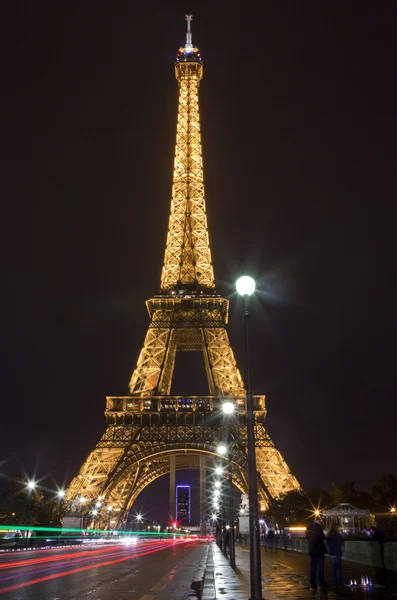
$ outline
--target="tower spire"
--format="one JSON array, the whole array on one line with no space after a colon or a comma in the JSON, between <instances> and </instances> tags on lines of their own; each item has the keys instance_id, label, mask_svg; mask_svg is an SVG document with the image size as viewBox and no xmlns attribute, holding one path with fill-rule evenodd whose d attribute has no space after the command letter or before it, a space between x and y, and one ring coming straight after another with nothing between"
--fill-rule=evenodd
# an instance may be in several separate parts
<instances>
[{"instance_id":1,"label":"tower spire","mask_svg":"<svg viewBox=\"0 0 397 600\"><path fill-rule=\"evenodd\" d=\"M185 15L185 18L187 22L186 43L185 48L186 52L191 52L193 48L192 43L191 24L192 18L193 20L193 15Z\"/></svg>"},{"instance_id":2,"label":"tower spire","mask_svg":"<svg viewBox=\"0 0 397 600\"><path fill-rule=\"evenodd\" d=\"M208 234L204 189L198 90L203 73L200 50L192 45L191 23L192 15L186 15L187 29L185 47L179 48L175 66L175 73L179 86L177 129L171 204L166 247L160 285L161 293L169 293L180 289L205 293L214 289L215 285Z\"/></svg>"}]
</instances>

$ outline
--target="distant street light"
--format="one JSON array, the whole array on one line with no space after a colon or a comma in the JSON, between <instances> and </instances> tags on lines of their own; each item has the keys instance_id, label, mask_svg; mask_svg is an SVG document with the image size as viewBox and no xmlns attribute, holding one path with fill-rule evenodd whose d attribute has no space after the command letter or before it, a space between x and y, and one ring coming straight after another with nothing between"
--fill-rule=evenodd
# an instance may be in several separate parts
<instances>
[{"instance_id":1,"label":"distant street light","mask_svg":"<svg viewBox=\"0 0 397 600\"><path fill-rule=\"evenodd\" d=\"M33 480L29 480L26 485L28 499L27 506L27 525L31 525L31 519L32 499L32 493L36 488L37 483ZM26 532L26 548L28 547L29 531L28 529Z\"/></svg>"},{"instance_id":2,"label":"distant street light","mask_svg":"<svg viewBox=\"0 0 397 600\"><path fill-rule=\"evenodd\" d=\"M396 535L396 531L395 518L397 515L397 510L395 506L392 506L390 509L391 521L391 526L392 524L391 530L392 528L392 533L393 537Z\"/></svg>"},{"instance_id":3,"label":"distant street light","mask_svg":"<svg viewBox=\"0 0 397 600\"><path fill-rule=\"evenodd\" d=\"M225 444L219 444L217 448L217 450L218 454L225 455L227 451Z\"/></svg>"},{"instance_id":4,"label":"distant street light","mask_svg":"<svg viewBox=\"0 0 397 600\"><path fill-rule=\"evenodd\" d=\"M223 473L223 468L221 466L217 466L215 469L215 473L218 475L222 475Z\"/></svg>"},{"instance_id":5,"label":"distant street light","mask_svg":"<svg viewBox=\"0 0 397 600\"><path fill-rule=\"evenodd\" d=\"M250 547L250 600L262 600L261 562L260 545L260 528L258 520L258 496L256 474L255 436L253 402L251 388L249 333L249 297L254 293L256 285L254 280L248 276L243 276L238 279L236 286L237 292L243 297L245 306L244 316L245 330L245 344L247 399L247 427L248 449L248 480L249 502L249 525Z\"/></svg>"},{"instance_id":6,"label":"distant street light","mask_svg":"<svg viewBox=\"0 0 397 600\"><path fill-rule=\"evenodd\" d=\"M234 403L230 401L224 401L222 405L222 409L225 414L232 414L234 411Z\"/></svg>"}]
</instances>

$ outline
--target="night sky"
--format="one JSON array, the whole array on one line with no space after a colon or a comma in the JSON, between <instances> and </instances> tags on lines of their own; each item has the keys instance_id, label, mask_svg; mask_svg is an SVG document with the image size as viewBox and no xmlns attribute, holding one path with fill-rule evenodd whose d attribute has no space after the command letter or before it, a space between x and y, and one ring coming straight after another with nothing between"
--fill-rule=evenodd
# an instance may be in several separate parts
<instances>
[{"instance_id":1,"label":"night sky","mask_svg":"<svg viewBox=\"0 0 397 600\"><path fill-rule=\"evenodd\" d=\"M396 303L395 235L396 145L396 4L384 2L367 11L361 2L292 1L243 4L234 12L228 2L141 3L118 0L36 2L16 0L1 4L1 88L2 306L0 460L2 474L20 470L68 483L104 430L105 395L124 395L148 326L145 300L158 292L168 221L176 127L177 85L173 71L174 52L184 40L184 13L193 13L193 42L200 46L206 73L200 87L203 152L210 240L218 291L230 299L230 337L238 363L243 366L243 308L234 291L234 282L242 273L255 276L259 291L252 303L252 391L267 394L267 429L299 481L305 486L329 487L332 481L352 480L368 488L382 473L396 473L397 456ZM186 376L187 357L176 365L174 393L206 393L202 360ZM154 500L149 487L144 492L148 508Z\"/></svg>"}]
</instances>

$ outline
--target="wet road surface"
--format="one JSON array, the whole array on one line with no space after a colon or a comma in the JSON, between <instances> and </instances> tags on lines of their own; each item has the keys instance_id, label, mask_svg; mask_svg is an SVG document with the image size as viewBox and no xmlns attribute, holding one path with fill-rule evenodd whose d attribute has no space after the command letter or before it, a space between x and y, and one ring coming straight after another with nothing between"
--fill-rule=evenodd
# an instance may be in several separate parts
<instances>
[{"instance_id":1,"label":"wet road surface","mask_svg":"<svg viewBox=\"0 0 397 600\"><path fill-rule=\"evenodd\" d=\"M152 600L161 595L162 600L181 600L187 597L197 567L206 549L206 544L191 541L169 540L140 541L129 545L121 544L85 545L80 547L7 553L0 555L0 598L6 600L78 600L82 599L99 600Z\"/></svg>"}]
</instances>

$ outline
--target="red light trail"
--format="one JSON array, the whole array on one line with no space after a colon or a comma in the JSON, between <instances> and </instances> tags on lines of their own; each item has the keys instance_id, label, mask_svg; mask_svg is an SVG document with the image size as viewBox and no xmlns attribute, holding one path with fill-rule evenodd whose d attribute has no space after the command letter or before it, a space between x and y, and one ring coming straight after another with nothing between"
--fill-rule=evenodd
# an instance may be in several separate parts
<instances>
[{"instance_id":1,"label":"red light trail","mask_svg":"<svg viewBox=\"0 0 397 600\"><path fill-rule=\"evenodd\" d=\"M122 562L157 552L169 547L175 544L190 543L196 540L170 540L165 542L157 541L145 547L145 551L137 552L138 548L131 552L131 549L117 547L97 550L69 553L64 555L18 561L17 563L13 564L8 563L0 565L0 568L10 570L21 566L26 567L51 563L54 565L56 561L63 561L67 559L78 560L83 557L86 558L97 556L102 553L109 553L116 552L124 554L123 556L100 562L70 569L47 575L30 579L26 581L0 588L0 594L2 594L40 583L92 569L95 569ZM23 575L24 572L11 576L15 578ZM123 553L128 552L127 555Z\"/></svg>"}]
</instances>

